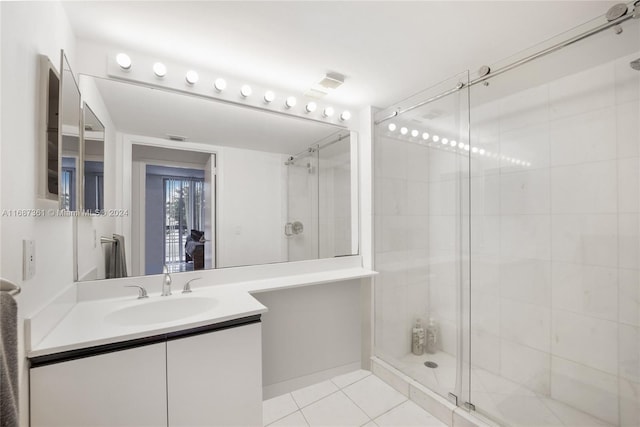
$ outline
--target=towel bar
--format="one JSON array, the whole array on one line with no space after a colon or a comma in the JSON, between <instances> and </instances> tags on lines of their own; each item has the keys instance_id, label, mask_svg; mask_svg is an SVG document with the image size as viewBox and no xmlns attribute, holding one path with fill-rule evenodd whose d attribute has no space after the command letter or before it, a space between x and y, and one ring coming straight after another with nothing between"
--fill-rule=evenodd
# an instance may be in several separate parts
<instances>
[{"instance_id":1,"label":"towel bar","mask_svg":"<svg viewBox=\"0 0 640 427\"><path fill-rule=\"evenodd\" d=\"M115 239L103 236L100 239L101 244L112 243L116 242L116 240Z\"/></svg>"},{"instance_id":2,"label":"towel bar","mask_svg":"<svg viewBox=\"0 0 640 427\"><path fill-rule=\"evenodd\" d=\"M0 292L8 292L10 295L15 296L21 293L21 287L14 283L6 279L2 278L0 278Z\"/></svg>"}]
</instances>

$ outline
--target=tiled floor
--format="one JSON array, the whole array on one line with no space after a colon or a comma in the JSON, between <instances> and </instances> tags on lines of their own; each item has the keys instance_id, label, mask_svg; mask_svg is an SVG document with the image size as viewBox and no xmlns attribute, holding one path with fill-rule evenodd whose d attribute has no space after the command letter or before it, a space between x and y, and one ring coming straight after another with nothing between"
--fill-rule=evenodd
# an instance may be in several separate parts
<instances>
[{"instance_id":1,"label":"tiled floor","mask_svg":"<svg viewBox=\"0 0 640 427\"><path fill-rule=\"evenodd\" d=\"M471 402L475 405L478 412L505 425L514 426L534 426L611 427L608 423L593 417L564 403L536 393L521 385L485 370L477 368L472 368L471 391ZM420 383L442 395L454 390L456 369L454 357L444 352L419 356L410 354L399 360L386 360L394 367ZM423 363L428 360L438 362L438 367L434 369L426 368Z\"/></svg>"},{"instance_id":2,"label":"tiled floor","mask_svg":"<svg viewBox=\"0 0 640 427\"><path fill-rule=\"evenodd\" d=\"M263 403L263 426L294 426L298 427L309 426L335 426L396 427L425 426L444 427L444 424L368 371L359 370L268 400Z\"/></svg>"}]
</instances>

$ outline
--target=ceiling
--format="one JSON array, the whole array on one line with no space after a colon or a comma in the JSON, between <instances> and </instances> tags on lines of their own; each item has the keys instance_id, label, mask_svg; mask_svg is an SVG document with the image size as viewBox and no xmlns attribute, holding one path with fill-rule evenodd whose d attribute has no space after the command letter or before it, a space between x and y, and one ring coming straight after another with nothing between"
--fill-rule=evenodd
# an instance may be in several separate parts
<instances>
[{"instance_id":1,"label":"ceiling","mask_svg":"<svg viewBox=\"0 0 640 427\"><path fill-rule=\"evenodd\" d=\"M493 63L601 15L616 1L374 1L288 1L282 2L210 1L142 1L68 1L63 3L77 38L145 52L251 81L288 90L293 94L301 94L319 81L326 71L335 71L346 75L345 84L328 95L325 100L355 107L369 105L385 107L418 91L464 70L475 70L482 65Z\"/></svg>"},{"instance_id":2,"label":"ceiling","mask_svg":"<svg viewBox=\"0 0 640 427\"><path fill-rule=\"evenodd\" d=\"M168 139L168 135L185 137L187 141L195 142L292 155L300 152L330 135L340 132L342 128L327 124L281 114L268 112L158 89L154 89L124 82L80 75L80 79L94 79L98 89L117 130L124 133Z\"/></svg>"}]
</instances>

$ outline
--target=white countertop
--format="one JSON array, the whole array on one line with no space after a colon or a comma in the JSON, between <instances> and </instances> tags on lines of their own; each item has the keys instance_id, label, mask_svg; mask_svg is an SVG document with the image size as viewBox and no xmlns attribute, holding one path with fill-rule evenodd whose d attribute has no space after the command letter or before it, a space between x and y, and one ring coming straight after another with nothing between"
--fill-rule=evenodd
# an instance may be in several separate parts
<instances>
[{"instance_id":1,"label":"white countertop","mask_svg":"<svg viewBox=\"0 0 640 427\"><path fill-rule=\"evenodd\" d=\"M157 293L149 293L149 298L139 300L134 296L85 300L78 301L50 332L26 353L29 358L153 336L204 326L264 313L269 310L253 297L251 293L270 291L374 276L375 272L361 268L345 268L341 269L285 276L221 285L207 286L205 279L192 283L193 292L189 294L181 294L181 286L173 286L173 295L162 297ZM211 298L215 300L215 305L204 312L172 321L148 324L130 325L122 325L109 320L109 315L123 309L156 301L176 301L188 298Z\"/></svg>"}]
</instances>

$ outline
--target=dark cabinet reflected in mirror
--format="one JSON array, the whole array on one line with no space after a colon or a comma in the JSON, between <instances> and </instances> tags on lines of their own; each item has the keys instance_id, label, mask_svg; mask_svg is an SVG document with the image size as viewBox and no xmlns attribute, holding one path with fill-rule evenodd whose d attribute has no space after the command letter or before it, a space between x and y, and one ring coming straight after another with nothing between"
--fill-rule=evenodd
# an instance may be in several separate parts
<instances>
[{"instance_id":1,"label":"dark cabinet reflected in mirror","mask_svg":"<svg viewBox=\"0 0 640 427\"><path fill-rule=\"evenodd\" d=\"M59 139L59 126L60 80L58 72L54 68L48 58L43 58L43 64L46 70L47 75L46 80L46 94L47 98L45 117L46 115L46 152L45 156L46 162L46 175L45 198L49 199L58 200L58 193Z\"/></svg>"},{"instance_id":2,"label":"dark cabinet reflected in mirror","mask_svg":"<svg viewBox=\"0 0 640 427\"><path fill-rule=\"evenodd\" d=\"M83 103L83 156L84 162L83 166L84 172L84 211L98 214L104 210L104 149L105 127L86 103Z\"/></svg>"}]
</instances>

